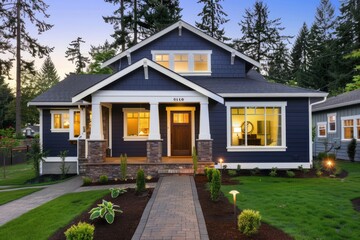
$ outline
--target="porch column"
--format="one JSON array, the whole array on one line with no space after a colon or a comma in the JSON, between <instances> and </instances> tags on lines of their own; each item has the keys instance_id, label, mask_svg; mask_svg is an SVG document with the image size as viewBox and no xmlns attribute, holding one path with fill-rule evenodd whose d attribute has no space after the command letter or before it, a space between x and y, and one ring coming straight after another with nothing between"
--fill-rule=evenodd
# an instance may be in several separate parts
<instances>
[{"instance_id":1,"label":"porch column","mask_svg":"<svg viewBox=\"0 0 360 240\"><path fill-rule=\"evenodd\" d=\"M160 134L159 112L158 105L160 104L157 102L151 102L150 105L150 119L149 134L147 144L147 160L148 162L157 163L161 162L162 158L162 142Z\"/></svg>"},{"instance_id":2,"label":"porch column","mask_svg":"<svg viewBox=\"0 0 360 240\"><path fill-rule=\"evenodd\" d=\"M105 161L106 155L106 146L107 148L106 140L104 140L104 138L102 126L102 106L98 103L93 103L92 106L92 116L91 123L92 121L90 138L88 141L88 162L91 163L100 163Z\"/></svg>"},{"instance_id":3,"label":"porch column","mask_svg":"<svg viewBox=\"0 0 360 240\"><path fill-rule=\"evenodd\" d=\"M92 107L92 111L91 128L91 132L90 139L93 140L102 140L104 139L102 127L101 121L102 123L102 106L99 104L94 104L93 102Z\"/></svg>"},{"instance_id":4,"label":"porch column","mask_svg":"<svg viewBox=\"0 0 360 240\"><path fill-rule=\"evenodd\" d=\"M201 102L200 105L200 116L199 131L199 135L197 140L197 148L198 158L200 162L208 162L212 161L212 141L210 131L209 117L208 102Z\"/></svg>"}]
</instances>

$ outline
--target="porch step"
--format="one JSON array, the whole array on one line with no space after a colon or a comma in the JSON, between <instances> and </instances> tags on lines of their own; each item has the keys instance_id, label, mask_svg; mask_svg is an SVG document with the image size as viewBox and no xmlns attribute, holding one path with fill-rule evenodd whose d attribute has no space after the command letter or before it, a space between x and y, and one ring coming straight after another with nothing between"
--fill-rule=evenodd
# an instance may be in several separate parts
<instances>
[{"instance_id":1,"label":"porch step","mask_svg":"<svg viewBox=\"0 0 360 240\"><path fill-rule=\"evenodd\" d=\"M168 175L192 175L194 174L194 170L191 168L183 168L179 169L162 169L158 170L158 174L161 176Z\"/></svg>"}]
</instances>

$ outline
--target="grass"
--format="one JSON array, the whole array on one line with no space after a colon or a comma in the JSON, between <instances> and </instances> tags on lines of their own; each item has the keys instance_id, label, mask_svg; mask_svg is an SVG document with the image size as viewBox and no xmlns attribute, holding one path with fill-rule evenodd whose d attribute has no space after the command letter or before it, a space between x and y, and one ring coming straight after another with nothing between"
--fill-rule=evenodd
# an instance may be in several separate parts
<instances>
[{"instance_id":1,"label":"grass","mask_svg":"<svg viewBox=\"0 0 360 240\"><path fill-rule=\"evenodd\" d=\"M222 190L227 196L232 204L232 197L228 192L234 189L238 190L240 193L237 198L237 206L241 209L249 209L258 210L262 216L262 220L284 231L297 239L358 239L360 232L359 224L360 220L360 213L354 210L352 206L351 200L360 196L360 164L356 163L345 163L343 162L338 164L349 173L348 177L344 179L327 178L299 179L261 176L237 177L242 184L222 186Z\"/></svg>"},{"instance_id":2,"label":"grass","mask_svg":"<svg viewBox=\"0 0 360 240\"><path fill-rule=\"evenodd\" d=\"M35 177L34 171L31 164L18 164L10 166L6 166L6 178L3 177L3 167L1 167L0 172L0 186L15 185L21 185L25 184L26 181Z\"/></svg>"},{"instance_id":3,"label":"grass","mask_svg":"<svg viewBox=\"0 0 360 240\"><path fill-rule=\"evenodd\" d=\"M0 235L2 239L22 240L23 239L35 239L39 240L43 239L47 239L60 228L66 225L74 218L79 215L88 208L96 201L108 193L108 190L101 190L99 191L93 191L67 194L53 200L39 207L32 210L0 227Z\"/></svg>"},{"instance_id":4,"label":"grass","mask_svg":"<svg viewBox=\"0 0 360 240\"><path fill-rule=\"evenodd\" d=\"M29 189L25 189L10 191L0 192L0 205L10 202L23 197L37 191L41 190L43 188L27 188Z\"/></svg>"}]
</instances>

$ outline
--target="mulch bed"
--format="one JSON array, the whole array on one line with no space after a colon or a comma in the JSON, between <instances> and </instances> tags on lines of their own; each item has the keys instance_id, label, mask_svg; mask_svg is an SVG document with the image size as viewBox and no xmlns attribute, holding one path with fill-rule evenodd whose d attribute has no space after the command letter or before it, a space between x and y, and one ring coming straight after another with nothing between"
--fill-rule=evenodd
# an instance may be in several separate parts
<instances>
[{"instance_id":1,"label":"mulch bed","mask_svg":"<svg viewBox=\"0 0 360 240\"><path fill-rule=\"evenodd\" d=\"M89 218L90 214L88 213L93 207L97 207L97 203L101 203L101 200L100 200L76 218L69 224L55 233L49 240L66 240L64 233L71 225L76 224L80 221L89 223L94 225L95 227L94 239L109 240L117 239L120 240L130 240L135 232L147 203L151 197L153 189L148 189L147 194L142 194L141 196L137 196L134 189L128 189L126 193L114 199L109 195L105 196L104 200L110 201L114 204L119 205L123 212L122 214L116 213L115 219L112 224L108 224L104 219L100 219L90 220Z\"/></svg>"},{"instance_id":2,"label":"mulch bed","mask_svg":"<svg viewBox=\"0 0 360 240\"><path fill-rule=\"evenodd\" d=\"M265 239L272 240L274 239L279 240L289 240L293 238L282 231L265 223L262 223L258 233L250 237L241 234L236 225L233 209L233 205L223 195L218 202L214 202L210 200L210 194L205 188L205 184L208 182L205 176L197 175L195 179L197 190L201 206L204 216L208 233L210 240L233 239L256 239L261 240ZM223 177L223 181L227 179L226 177ZM237 213L240 213L239 209L237 209Z\"/></svg>"},{"instance_id":3,"label":"mulch bed","mask_svg":"<svg viewBox=\"0 0 360 240\"><path fill-rule=\"evenodd\" d=\"M136 183L136 179L131 179L123 180L118 179L114 180L108 180L108 182L107 183L93 182L87 185L82 185L85 186L91 186L108 185L126 184L131 184ZM146 183L154 183L158 182L158 178L153 178L149 179L146 179Z\"/></svg>"},{"instance_id":4,"label":"mulch bed","mask_svg":"<svg viewBox=\"0 0 360 240\"><path fill-rule=\"evenodd\" d=\"M59 174L45 174L47 175L42 175L35 178L30 179L25 182L25 184L32 184L50 182L62 180L75 176L77 175L75 174L68 174L63 177Z\"/></svg>"},{"instance_id":5,"label":"mulch bed","mask_svg":"<svg viewBox=\"0 0 360 240\"><path fill-rule=\"evenodd\" d=\"M351 200L353 207L355 210L360 212L360 197L358 198L354 198L356 199Z\"/></svg>"}]
</instances>

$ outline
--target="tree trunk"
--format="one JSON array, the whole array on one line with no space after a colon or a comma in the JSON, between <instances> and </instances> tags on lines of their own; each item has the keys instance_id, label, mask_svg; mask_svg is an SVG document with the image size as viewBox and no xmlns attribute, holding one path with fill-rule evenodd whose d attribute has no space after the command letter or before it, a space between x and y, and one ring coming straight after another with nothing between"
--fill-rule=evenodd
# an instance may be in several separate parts
<instances>
[{"instance_id":1,"label":"tree trunk","mask_svg":"<svg viewBox=\"0 0 360 240\"><path fill-rule=\"evenodd\" d=\"M134 21L133 19L134 23L134 34L133 45L137 44L138 40L138 28L137 24L138 20L137 3L137 0L134 0L134 10L133 8L134 14Z\"/></svg>"},{"instance_id":2,"label":"tree trunk","mask_svg":"<svg viewBox=\"0 0 360 240\"><path fill-rule=\"evenodd\" d=\"M122 42L121 44L122 48L121 50L122 52L125 51L125 31L124 14L124 0L121 0L120 2L120 6L121 28L121 42Z\"/></svg>"},{"instance_id":3,"label":"tree trunk","mask_svg":"<svg viewBox=\"0 0 360 240\"><path fill-rule=\"evenodd\" d=\"M17 135L21 134L21 27L20 16L21 0L17 0L17 17L16 38L16 45L17 43L16 50L16 133Z\"/></svg>"}]
</instances>

